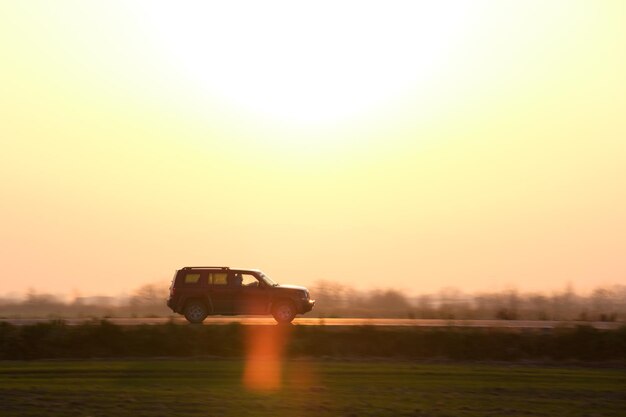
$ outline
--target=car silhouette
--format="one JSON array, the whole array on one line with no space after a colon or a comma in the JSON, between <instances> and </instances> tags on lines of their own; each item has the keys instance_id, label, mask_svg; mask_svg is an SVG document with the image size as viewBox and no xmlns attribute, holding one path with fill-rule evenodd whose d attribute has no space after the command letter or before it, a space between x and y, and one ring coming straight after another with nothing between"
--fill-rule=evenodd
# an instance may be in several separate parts
<instances>
[{"instance_id":1,"label":"car silhouette","mask_svg":"<svg viewBox=\"0 0 626 417\"><path fill-rule=\"evenodd\" d=\"M170 287L170 293L167 303L168 307L177 314L183 314L190 323L202 323L208 315L272 315L278 323L290 323L297 314L303 314L312 310L316 300L310 300L309 292L305 287L277 284L261 271L256 269L237 269L226 267L185 267L176 271Z\"/></svg>"}]
</instances>

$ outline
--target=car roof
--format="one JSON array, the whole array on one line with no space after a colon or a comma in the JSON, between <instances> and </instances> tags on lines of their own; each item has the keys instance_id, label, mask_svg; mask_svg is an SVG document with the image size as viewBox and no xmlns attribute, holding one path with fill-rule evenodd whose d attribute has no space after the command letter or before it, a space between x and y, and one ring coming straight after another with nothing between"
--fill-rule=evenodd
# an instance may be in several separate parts
<instances>
[{"instance_id":1,"label":"car roof","mask_svg":"<svg viewBox=\"0 0 626 417\"><path fill-rule=\"evenodd\" d=\"M188 267L184 267L180 270L222 270L226 271L231 270L239 272L255 272L257 273L262 272L258 269L242 268L234 268L223 266L186 266Z\"/></svg>"},{"instance_id":2,"label":"car roof","mask_svg":"<svg viewBox=\"0 0 626 417\"><path fill-rule=\"evenodd\" d=\"M188 266L181 268L181 270L185 270L202 269L216 269L227 270L231 269L229 267L219 266Z\"/></svg>"}]
</instances>

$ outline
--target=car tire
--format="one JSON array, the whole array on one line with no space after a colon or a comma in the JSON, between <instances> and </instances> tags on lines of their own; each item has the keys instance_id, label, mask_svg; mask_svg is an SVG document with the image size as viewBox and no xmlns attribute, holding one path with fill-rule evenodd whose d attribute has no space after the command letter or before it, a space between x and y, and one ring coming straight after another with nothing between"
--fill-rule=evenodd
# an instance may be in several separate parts
<instances>
[{"instance_id":1,"label":"car tire","mask_svg":"<svg viewBox=\"0 0 626 417\"><path fill-rule=\"evenodd\" d=\"M186 319L191 323L202 323L207 316L208 315L208 311L206 306L203 302L199 301L190 301L185 307L184 314Z\"/></svg>"},{"instance_id":2,"label":"car tire","mask_svg":"<svg viewBox=\"0 0 626 417\"><path fill-rule=\"evenodd\" d=\"M296 311L295 306L290 302L286 301L284 302L280 302L275 305L272 310L272 314L276 321L281 324L287 324L292 322L296 315Z\"/></svg>"}]
</instances>

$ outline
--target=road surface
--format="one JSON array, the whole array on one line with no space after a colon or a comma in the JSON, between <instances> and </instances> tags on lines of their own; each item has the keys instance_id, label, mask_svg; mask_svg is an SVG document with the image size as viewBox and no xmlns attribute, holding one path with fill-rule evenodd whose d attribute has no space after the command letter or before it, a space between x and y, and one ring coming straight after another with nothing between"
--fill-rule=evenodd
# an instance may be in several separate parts
<instances>
[{"instance_id":1,"label":"road surface","mask_svg":"<svg viewBox=\"0 0 626 417\"><path fill-rule=\"evenodd\" d=\"M583 325L605 330L616 329L626 324L622 322L591 322L569 321L542 321L520 320L453 320L431 319L404 319L382 318L316 318L300 317L293 321L293 325L353 326L419 327L460 327L483 328L542 329L552 329L562 327L572 327ZM270 317L252 317L239 316L235 317L209 317L204 321L204 325L224 325L234 323L239 323L243 325L276 325L274 319ZM109 318L105 320L113 324L126 326L135 325L156 325L171 322L182 325L188 324L184 317L174 318ZM52 321L48 318L6 318L0 320L14 325L30 325ZM77 325L101 319L83 318L68 318L62 320L69 325Z\"/></svg>"}]
</instances>

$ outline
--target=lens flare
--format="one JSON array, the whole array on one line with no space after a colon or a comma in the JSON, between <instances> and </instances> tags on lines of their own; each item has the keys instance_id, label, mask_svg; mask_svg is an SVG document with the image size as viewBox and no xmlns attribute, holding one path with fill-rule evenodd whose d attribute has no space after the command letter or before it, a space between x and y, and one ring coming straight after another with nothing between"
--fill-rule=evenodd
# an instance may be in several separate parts
<instances>
[{"instance_id":1,"label":"lens flare","mask_svg":"<svg viewBox=\"0 0 626 417\"><path fill-rule=\"evenodd\" d=\"M282 382L283 355L290 336L292 326L288 325L264 326L249 325L245 327L245 340L246 358L243 377L243 384L248 390L262 392L275 391L281 388Z\"/></svg>"}]
</instances>

